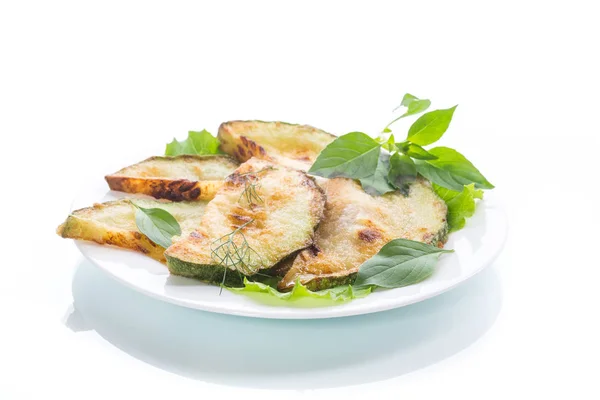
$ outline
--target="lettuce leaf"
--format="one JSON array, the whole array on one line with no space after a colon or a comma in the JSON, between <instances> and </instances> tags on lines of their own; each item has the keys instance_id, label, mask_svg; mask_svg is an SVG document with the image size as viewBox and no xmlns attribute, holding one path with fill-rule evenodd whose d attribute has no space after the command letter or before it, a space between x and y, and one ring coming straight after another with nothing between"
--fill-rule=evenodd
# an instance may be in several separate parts
<instances>
[{"instance_id":1,"label":"lettuce leaf","mask_svg":"<svg viewBox=\"0 0 600 400\"><path fill-rule=\"evenodd\" d=\"M466 218L473 216L476 206L475 199L483 199L483 191L479 189L475 189L474 184L465 185L462 192L452 190L439 186L434 183L433 186L434 190L446 203L448 207L448 217L449 231L452 232L458 231L464 227L466 223Z\"/></svg>"},{"instance_id":2,"label":"lettuce leaf","mask_svg":"<svg viewBox=\"0 0 600 400\"><path fill-rule=\"evenodd\" d=\"M206 130L199 131L201 132L191 131L188 132L188 138L182 141L178 141L175 137L172 142L166 145L165 155L169 156L186 155L204 155L223 154L219 149L219 140Z\"/></svg>"},{"instance_id":3,"label":"lettuce leaf","mask_svg":"<svg viewBox=\"0 0 600 400\"><path fill-rule=\"evenodd\" d=\"M283 293L268 285L260 282L250 281L244 277L244 288L226 288L234 293L246 295L257 301L271 305L278 306L288 306L292 305L302 307L319 307L336 305L345 303L354 299L365 297L371 292L371 287L361 288L354 288L349 285L345 285L315 292L311 291L299 282L296 283L291 291Z\"/></svg>"}]
</instances>

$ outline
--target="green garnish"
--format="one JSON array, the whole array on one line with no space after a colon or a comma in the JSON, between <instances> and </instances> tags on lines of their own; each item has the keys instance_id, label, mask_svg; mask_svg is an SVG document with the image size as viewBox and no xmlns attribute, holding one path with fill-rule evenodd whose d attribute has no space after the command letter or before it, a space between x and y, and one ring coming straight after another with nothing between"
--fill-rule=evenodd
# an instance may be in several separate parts
<instances>
[{"instance_id":1,"label":"green garnish","mask_svg":"<svg viewBox=\"0 0 600 400\"><path fill-rule=\"evenodd\" d=\"M344 285L315 292L311 291L298 281L290 292L279 292L276 288L265 283L254 281L244 278L244 288L228 288L231 292L247 295L259 301L273 305L285 305L290 302L296 302L300 305L311 306L326 306L349 301L367 296L375 287L388 288L396 288L415 284L429 277L434 271L436 262L441 254L454 252L451 250L440 249L434 246L406 239L396 239L388 243L374 256L360 266L356 280L353 285Z\"/></svg>"},{"instance_id":2,"label":"green garnish","mask_svg":"<svg viewBox=\"0 0 600 400\"><path fill-rule=\"evenodd\" d=\"M279 292L275 288L264 283L249 280L244 277L244 287L240 288L227 288L232 292L246 295L258 301L272 305L288 306L292 303L297 306L315 307L322 306L331 306L367 296L371 291L371 287L357 288L347 285L340 286L315 292L308 289L298 281L294 286L292 290L288 292Z\"/></svg>"},{"instance_id":3,"label":"green garnish","mask_svg":"<svg viewBox=\"0 0 600 400\"><path fill-rule=\"evenodd\" d=\"M409 128L407 140L415 144L422 146L431 144L439 140L447 130L451 121L455 110L457 106L451 107L453 108L437 110L426 113L417 119Z\"/></svg>"},{"instance_id":4,"label":"green garnish","mask_svg":"<svg viewBox=\"0 0 600 400\"><path fill-rule=\"evenodd\" d=\"M262 203L263 201L262 197L259 195L258 190L260 188L260 184L249 180L245 181L245 187L243 192L241 194L238 201L240 201L244 198L248 204L255 204Z\"/></svg>"},{"instance_id":5,"label":"green garnish","mask_svg":"<svg viewBox=\"0 0 600 400\"><path fill-rule=\"evenodd\" d=\"M388 182L406 196L409 194L409 185L417 178L417 171L414 162L409 156L396 152L390 158L390 166L387 178Z\"/></svg>"},{"instance_id":6,"label":"green garnish","mask_svg":"<svg viewBox=\"0 0 600 400\"><path fill-rule=\"evenodd\" d=\"M369 194L373 196L394 191L395 189L389 182L387 178L388 172L390 168L390 154L385 152L380 152L377 167L374 172L374 173L364 178L359 179L363 189Z\"/></svg>"},{"instance_id":7,"label":"green garnish","mask_svg":"<svg viewBox=\"0 0 600 400\"><path fill-rule=\"evenodd\" d=\"M404 114L396 118L392 121L384 128L383 132L389 133L391 131L389 127L394 123L399 120L408 116L417 114L422 112L428 109L431 103L429 99L419 99L413 95L406 93L403 98L400 105L396 107L393 111L395 111L401 107L406 107L407 109Z\"/></svg>"},{"instance_id":8,"label":"green garnish","mask_svg":"<svg viewBox=\"0 0 600 400\"><path fill-rule=\"evenodd\" d=\"M432 154L419 145L405 141L406 142L396 143L395 146L401 150L399 151L415 159L422 160L433 160L439 158ZM393 139L393 135L389 138Z\"/></svg>"},{"instance_id":9,"label":"green garnish","mask_svg":"<svg viewBox=\"0 0 600 400\"><path fill-rule=\"evenodd\" d=\"M448 207L448 223L450 232L458 231L464 227L466 223L466 218L473 216L476 206L475 199L483 199L483 191L479 189L475 189L474 184L465 185L461 192L455 191L433 184L433 189L446 203Z\"/></svg>"},{"instance_id":10,"label":"green garnish","mask_svg":"<svg viewBox=\"0 0 600 400\"><path fill-rule=\"evenodd\" d=\"M360 266L356 280L354 284L355 289L367 287L397 288L414 284L420 282L430 276L434 271L436 262L441 254L454 252L451 250L446 250L420 242L404 239L395 239L384 245L378 253Z\"/></svg>"},{"instance_id":11,"label":"green garnish","mask_svg":"<svg viewBox=\"0 0 600 400\"><path fill-rule=\"evenodd\" d=\"M437 159L417 163L417 169L419 173L434 183L440 186L457 191L462 191L463 186L473 183L476 188L485 189L493 189L494 187L479 171L470 161L456 150L446 147L436 147L429 150L429 153L435 155Z\"/></svg>"},{"instance_id":12,"label":"green garnish","mask_svg":"<svg viewBox=\"0 0 600 400\"><path fill-rule=\"evenodd\" d=\"M260 268L260 263L257 268L250 265L253 257L260 259L260 256L248 243L243 232L244 227L255 221L251 219L238 227L230 233L225 235L214 241L211 245L211 258L217 264L225 268L224 276L223 280L228 269L239 271L246 275L251 275L256 273Z\"/></svg>"},{"instance_id":13,"label":"green garnish","mask_svg":"<svg viewBox=\"0 0 600 400\"><path fill-rule=\"evenodd\" d=\"M136 224L141 233L145 235L153 242L167 249L172 243L172 236L181 235L181 229L179 224L175 218L166 210L159 208L144 208L139 206L133 202L130 203L136 208L135 217Z\"/></svg>"},{"instance_id":14,"label":"green garnish","mask_svg":"<svg viewBox=\"0 0 600 400\"><path fill-rule=\"evenodd\" d=\"M308 172L311 174L321 176L326 178L343 177L358 179L365 178L374 174L378 164L380 149L380 144L366 134L361 132L351 132L336 139L331 143L321 152Z\"/></svg>"},{"instance_id":15,"label":"green garnish","mask_svg":"<svg viewBox=\"0 0 600 400\"><path fill-rule=\"evenodd\" d=\"M246 177L245 182L245 187L240 196L238 201L240 201L244 198L248 204L256 204L263 203L263 198L259 195L258 190L260 188L260 184L257 180L257 175L265 171L272 170L274 167L267 167L259 170L245 173L238 175L241 177Z\"/></svg>"},{"instance_id":16,"label":"green garnish","mask_svg":"<svg viewBox=\"0 0 600 400\"><path fill-rule=\"evenodd\" d=\"M223 154L219 149L219 140L206 130L199 131L201 132L193 131L188 131L188 138L182 141L177 141L174 137L173 142L166 144L165 155L169 156L186 155L204 155Z\"/></svg>"},{"instance_id":17,"label":"green garnish","mask_svg":"<svg viewBox=\"0 0 600 400\"><path fill-rule=\"evenodd\" d=\"M397 190L407 197L411 182L420 174L438 186L457 192L462 192L464 187L471 184L478 189L490 189L495 188L467 158L455 150L447 147L435 147L429 150L423 147L439 140L448 129L457 106L428 112L419 117L410 127L404 141L396 143L390 125L402 118L425 111L431 102L406 93L399 107L406 107L406 111L387 125L382 134L375 140L363 132L353 132L339 137L331 143L321 152L308 172L314 175L330 178L343 177L359 180L364 190L372 196L385 194ZM460 218L455 221L455 227L461 227Z\"/></svg>"}]
</instances>

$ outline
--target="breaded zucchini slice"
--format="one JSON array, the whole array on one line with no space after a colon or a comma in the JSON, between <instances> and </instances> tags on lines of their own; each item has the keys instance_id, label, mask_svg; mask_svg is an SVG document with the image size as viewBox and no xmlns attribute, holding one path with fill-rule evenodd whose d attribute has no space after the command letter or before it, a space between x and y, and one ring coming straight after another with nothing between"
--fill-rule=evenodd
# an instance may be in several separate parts
<instances>
[{"instance_id":1,"label":"breaded zucchini slice","mask_svg":"<svg viewBox=\"0 0 600 400\"><path fill-rule=\"evenodd\" d=\"M322 217L325 200L324 193L306 173L256 158L252 158L237 169L226 181L215 197L207 206L198 229L175 243L165 253L169 269L172 274L186 276L213 283L224 283L229 286L241 286L244 275L251 276L260 270L269 269L290 254L311 245L313 241L314 230Z\"/></svg>"},{"instance_id":2,"label":"breaded zucchini slice","mask_svg":"<svg viewBox=\"0 0 600 400\"><path fill-rule=\"evenodd\" d=\"M181 155L173 157L163 156L152 157L133 165L126 167L115 173L107 176L105 178L111 190L124 192L145 194L157 198L175 201L192 200L211 200L221 186L225 177L232 173L240 163L228 156L223 155L207 156Z\"/></svg>"},{"instance_id":3,"label":"breaded zucchini slice","mask_svg":"<svg viewBox=\"0 0 600 400\"><path fill-rule=\"evenodd\" d=\"M112 245L141 252L158 261L165 262L164 248L154 243L138 230L135 220L135 207L126 199L98 204L72 212L63 224L58 227L57 234L65 238L93 241L100 244ZM180 224L182 231L182 236L189 233L198 226L207 203L206 201L183 202L174 202L140 199L135 199L136 204L145 208L161 208L171 213Z\"/></svg>"},{"instance_id":4,"label":"breaded zucchini slice","mask_svg":"<svg viewBox=\"0 0 600 400\"><path fill-rule=\"evenodd\" d=\"M327 196L324 217L316 232L315 242L313 246L300 252L290 269L278 285L278 289L284 291L291 289L298 279L311 290L319 290L353 282L360 265L379 251L384 244L396 238L403 238L441 246L447 238L447 205L433 191L429 182L420 178L411 185L407 198L397 191L380 196L370 196L354 180L343 178L334 178L326 181L322 184Z\"/></svg>"},{"instance_id":5,"label":"breaded zucchini slice","mask_svg":"<svg viewBox=\"0 0 600 400\"><path fill-rule=\"evenodd\" d=\"M229 121L221 124L218 133L218 138L221 142L220 149L243 162L253 157L260 158L298 169L307 170L321 151L324 148L336 138L334 135L308 125L299 125L280 122L248 121Z\"/></svg>"}]
</instances>

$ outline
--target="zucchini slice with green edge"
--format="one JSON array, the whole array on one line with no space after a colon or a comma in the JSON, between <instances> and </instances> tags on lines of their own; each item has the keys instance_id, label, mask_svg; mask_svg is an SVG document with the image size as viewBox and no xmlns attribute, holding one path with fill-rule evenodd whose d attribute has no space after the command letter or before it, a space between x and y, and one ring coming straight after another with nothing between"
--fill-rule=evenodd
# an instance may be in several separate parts
<instances>
[{"instance_id":1,"label":"zucchini slice with green edge","mask_svg":"<svg viewBox=\"0 0 600 400\"><path fill-rule=\"evenodd\" d=\"M447 207L444 201L437 196L428 181L420 178L411 184L407 198L398 191L379 196L369 196L356 181L344 178L333 178L321 184L327 195L324 217L316 232L315 245L300 252L294 261L292 266L278 285L279 291L291 290L297 280L314 291L352 283L361 264L374 255L388 242L397 238L404 238L442 247L447 238L448 229L447 220Z\"/></svg>"},{"instance_id":2,"label":"zucchini slice with green edge","mask_svg":"<svg viewBox=\"0 0 600 400\"><path fill-rule=\"evenodd\" d=\"M111 245L139 252L161 262L166 262L164 255L164 248L154 243L137 229L135 218L135 207L126 199L95 204L91 207L80 209L72 212L65 221L57 230L57 234L61 237L95 242L100 244ZM203 201L183 202L174 202L144 199L134 199L136 204L145 208L161 208L172 214L179 223L182 230L182 235L189 233L198 226L207 203Z\"/></svg>"},{"instance_id":3,"label":"zucchini slice with green edge","mask_svg":"<svg viewBox=\"0 0 600 400\"><path fill-rule=\"evenodd\" d=\"M251 276L262 270L269 269L289 255L312 244L315 228L322 218L325 199L324 193L305 172L255 158L251 158L227 178L223 186L208 205L197 229L168 248L165 253L171 274L195 278L207 282L219 284L223 282L228 286L242 286L243 276Z\"/></svg>"}]
</instances>

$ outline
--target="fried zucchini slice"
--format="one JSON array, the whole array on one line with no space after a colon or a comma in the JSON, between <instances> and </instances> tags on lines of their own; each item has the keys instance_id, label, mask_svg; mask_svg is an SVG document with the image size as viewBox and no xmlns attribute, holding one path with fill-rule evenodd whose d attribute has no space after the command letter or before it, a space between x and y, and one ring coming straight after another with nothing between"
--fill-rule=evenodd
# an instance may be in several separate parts
<instances>
[{"instance_id":1,"label":"fried zucchini slice","mask_svg":"<svg viewBox=\"0 0 600 400\"><path fill-rule=\"evenodd\" d=\"M242 162L246 161L252 157L256 157L301 170L307 170L314 161L323 148L333 141L336 137L326 132L308 125L298 125L281 122L247 121L229 121L221 124L217 136L221 143L220 149Z\"/></svg>"},{"instance_id":2,"label":"fried zucchini slice","mask_svg":"<svg viewBox=\"0 0 600 400\"><path fill-rule=\"evenodd\" d=\"M260 270L269 269L287 256L312 244L315 228L322 217L325 200L324 193L306 173L256 158L252 158L237 169L226 181L215 197L207 206L198 229L169 247L165 253L169 269L172 274L191 277L210 283L224 283L228 286L241 286L244 275L250 276Z\"/></svg>"},{"instance_id":3,"label":"fried zucchini slice","mask_svg":"<svg viewBox=\"0 0 600 400\"><path fill-rule=\"evenodd\" d=\"M277 286L280 291L290 290L298 279L311 290L319 290L353 282L361 264L374 255L388 242L397 238L403 238L441 246L447 238L447 206L433 191L429 182L420 178L411 184L409 194L406 198L398 191L374 197L363 191L360 185L351 179L336 178L325 181L322 185L327 195L324 217L317 230L314 245L300 252L290 269Z\"/></svg>"},{"instance_id":4,"label":"fried zucchini slice","mask_svg":"<svg viewBox=\"0 0 600 400\"><path fill-rule=\"evenodd\" d=\"M138 230L135 220L135 208L126 198L115 201L110 201L74 211L69 216L64 223L57 228L57 234L64 238L92 241L101 244L111 245L136 251L147 255L152 258L161 262L166 262L164 255L164 248L154 243ZM139 199L135 199L136 204L145 208L161 208L171 213L180 224L182 231L182 236L189 233L198 226L207 203L203 201L185 202L173 202Z\"/></svg>"},{"instance_id":5,"label":"fried zucchini slice","mask_svg":"<svg viewBox=\"0 0 600 400\"><path fill-rule=\"evenodd\" d=\"M106 176L105 178L111 190L124 192L145 194L156 198L174 201L193 200L211 200L223 183L224 179L238 167L239 163L228 156L207 156L181 155L173 157L163 156L152 157L133 165L126 167L111 175Z\"/></svg>"}]
</instances>

